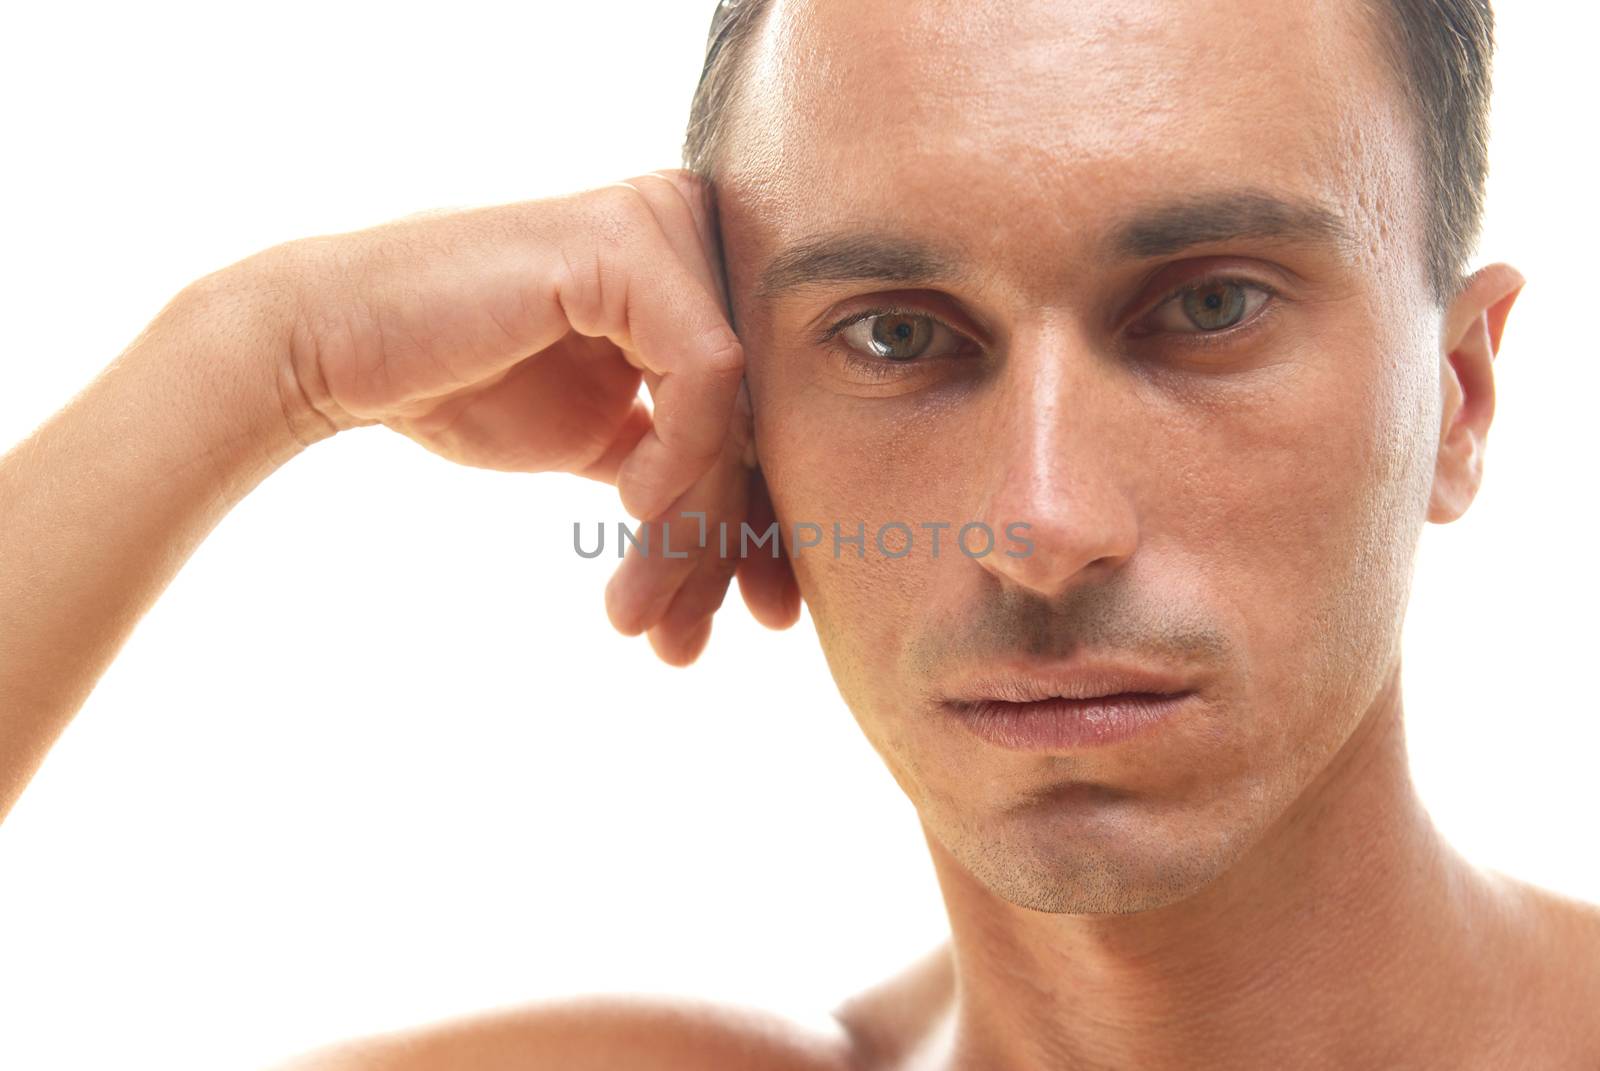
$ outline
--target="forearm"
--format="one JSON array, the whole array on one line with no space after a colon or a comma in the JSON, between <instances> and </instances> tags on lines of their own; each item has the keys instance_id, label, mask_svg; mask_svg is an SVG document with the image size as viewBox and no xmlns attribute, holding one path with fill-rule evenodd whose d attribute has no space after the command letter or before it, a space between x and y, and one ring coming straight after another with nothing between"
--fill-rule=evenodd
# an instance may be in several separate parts
<instances>
[{"instance_id":1,"label":"forearm","mask_svg":"<svg viewBox=\"0 0 1600 1071\"><path fill-rule=\"evenodd\" d=\"M176 296L139 337L80 393L0 460L0 815L2 819L139 620L197 546L237 501L320 434L287 422L279 379L289 328L281 297L210 276Z\"/></svg>"}]
</instances>

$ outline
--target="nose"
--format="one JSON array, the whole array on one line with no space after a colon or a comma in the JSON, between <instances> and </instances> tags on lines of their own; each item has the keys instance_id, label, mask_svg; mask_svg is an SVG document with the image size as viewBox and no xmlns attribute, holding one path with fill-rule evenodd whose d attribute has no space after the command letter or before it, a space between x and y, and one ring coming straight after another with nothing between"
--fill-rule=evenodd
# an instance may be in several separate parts
<instances>
[{"instance_id":1,"label":"nose","mask_svg":"<svg viewBox=\"0 0 1600 1071\"><path fill-rule=\"evenodd\" d=\"M1132 556L1139 538L1138 520L1128 479L1137 471L1137 400L1132 394L1127 371L1089 347L1079 331L1060 323L1040 326L1014 337L986 415L981 519L995 534L994 550L975 559L1004 583L1051 599L1077 585L1100 582Z\"/></svg>"}]
</instances>

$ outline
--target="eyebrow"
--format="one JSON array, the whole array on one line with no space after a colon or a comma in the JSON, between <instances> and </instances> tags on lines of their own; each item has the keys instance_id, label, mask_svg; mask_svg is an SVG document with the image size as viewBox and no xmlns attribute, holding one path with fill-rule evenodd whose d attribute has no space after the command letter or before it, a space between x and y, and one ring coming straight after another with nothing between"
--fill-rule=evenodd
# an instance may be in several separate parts
<instances>
[{"instance_id":1,"label":"eyebrow","mask_svg":"<svg viewBox=\"0 0 1600 1071\"><path fill-rule=\"evenodd\" d=\"M1352 231L1342 216L1316 201L1288 198L1249 189L1197 194L1141 207L1113 226L1105 250L1112 257L1142 259L1173 254L1196 245L1248 238L1342 246L1352 242ZM922 240L865 229L844 228L812 235L780 250L762 271L755 291L758 299L769 299L795 289L832 283L865 282L900 284L961 281L971 276L972 266L955 250Z\"/></svg>"},{"instance_id":2,"label":"eyebrow","mask_svg":"<svg viewBox=\"0 0 1600 1071\"><path fill-rule=\"evenodd\" d=\"M755 294L764 300L791 290L826 283L871 281L885 283L906 283L961 279L967 271L959 254L921 240L870 231L845 229L811 236L779 251L762 272Z\"/></svg>"},{"instance_id":3,"label":"eyebrow","mask_svg":"<svg viewBox=\"0 0 1600 1071\"><path fill-rule=\"evenodd\" d=\"M1282 197L1256 190L1240 190L1192 195L1146 208L1122 222L1111 233L1110 249L1123 257L1145 258L1170 255L1196 245L1246 238L1263 239L1346 246L1354 239L1350 226L1340 214L1313 200Z\"/></svg>"}]
</instances>

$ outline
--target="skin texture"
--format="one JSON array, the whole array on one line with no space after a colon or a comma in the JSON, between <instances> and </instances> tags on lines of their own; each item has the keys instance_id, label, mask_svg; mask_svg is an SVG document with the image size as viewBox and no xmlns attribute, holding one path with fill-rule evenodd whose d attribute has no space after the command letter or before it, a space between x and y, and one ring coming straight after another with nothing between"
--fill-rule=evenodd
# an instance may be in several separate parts
<instances>
[{"instance_id":1,"label":"skin texture","mask_svg":"<svg viewBox=\"0 0 1600 1071\"><path fill-rule=\"evenodd\" d=\"M892 775L918 808L951 916L958 988L941 1062L974 1067L1377 1066L1452 1051L1469 1067L1523 1015L1516 986L1535 976L1508 884L1469 866L1440 841L1410 788L1402 739L1399 638L1420 527L1457 518L1475 494L1493 402L1491 359L1521 277L1501 264L1483 270L1447 310L1434 304L1422 274L1421 189L1412 120L1354 5L840 3L785 0L766 19L716 186L733 313L747 350L759 459L779 520L864 521L1031 523L1031 556L796 554L792 566L841 692ZM1112 747L1047 755L985 747L939 711L956 675L1006 659L1107 655L1172 668L1198 689L1204 702L1161 730ZM1118 222L1175 198L1238 190L1318 203L1345 222L1342 240L1214 240L1156 257L1107 253ZM876 283L826 281L771 297L758 292L765 266L796 243L843 226L947 246L970 271ZM1217 345L1199 346L1165 298L1172 289L1221 271L1275 293ZM917 361L894 365L868 350L871 320L821 344L820 329L885 301L939 325Z\"/></svg>"},{"instance_id":2,"label":"skin texture","mask_svg":"<svg viewBox=\"0 0 1600 1071\"><path fill-rule=\"evenodd\" d=\"M950 916L952 938L899 976L834 1008L835 1029L819 1033L752 1010L636 998L575 998L343 1043L294 1061L299 1071L618 1067L1035 1071L1064 1068L1589 1068L1600 1053L1600 911L1471 865L1440 838L1408 779L1399 640L1419 530L1460 517L1477 492L1494 404L1493 360L1522 277L1503 263L1482 268L1441 306L1424 282L1416 130L1357 6L1253 1L973 5L950 0L778 0L762 28L712 210L690 176L666 171L565 198L423 217L279 246L194 283L98 378L0 464L0 814L10 805L140 616L211 527L264 477L328 435L379 422L464 465L580 474L614 483L635 517L704 509L711 521L951 524L943 553L832 555L826 547L738 563L744 601L768 625L792 624L803 595L843 698L919 814ZM1198 693L1181 717L1117 744L1044 753L1007 752L966 733L941 710L963 674L998 664L1093 657L1164 666ZM735 570L729 560L628 558L606 593L613 621L675 663L694 659ZM773 293L762 284L798 244L840 229L938 246L954 271L901 263L894 281L826 278ZM917 360L892 364L866 350L872 320L820 337L831 324L887 303L929 343ZM1028 522L1031 554L970 557L953 549L954 527ZM1199 340L1193 301L1205 287L1246 301L1239 322ZM1184 225L1194 245L1159 241L1150 213ZM1254 208L1246 234L1218 236L1230 209ZM657 403L649 414L634 399L642 378Z\"/></svg>"},{"instance_id":3,"label":"skin texture","mask_svg":"<svg viewBox=\"0 0 1600 1071\"><path fill-rule=\"evenodd\" d=\"M828 64L762 66L719 187L725 247L739 328L748 348L758 452L779 518L985 521L993 530L1026 518L1035 550L1027 557L798 555L793 566L842 693L938 842L1006 902L1048 912L1138 912L1182 900L1236 864L1369 717L1387 717L1413 551L1430 502L1442 416L1436 332L1421 282L1405 117L1388 109L1388 82L1332 46L1358 34L1335 5L1315 17L1250 4L1252 38L1224 68L1204 41L1247 12L1196 4L1174 19L1037 3L974 14L959 4L913 4L914 13L783 3L769 28L771 56L826 51ZM1205 708L1136 746L1041 758L983 749L937 714L953 674L1002 658L1113 652L1176 667L1200 686ZM780 301L749 301L753 275L773 250L841 219L954 244L980 271L974 286L898 286L898 298L986 341L963 356L929 356L872 381L807 336L864 303L855 284L822 285ZM1098 251L1113 221L1182 192L1260 188L1326 203L1349 216L1355 241L1339 246L1237 240L1184 250L1182 258L1106 258ZM1135 334L1115 325L1205 272L1226 270L1279 292L1230 338L1205 350L1172 330ZM1060 807L1036 796L1073 781L1106 786L1118 797ZM828 88L843 74L862 85L846 104Z\"/></svg>"}]
</instances>

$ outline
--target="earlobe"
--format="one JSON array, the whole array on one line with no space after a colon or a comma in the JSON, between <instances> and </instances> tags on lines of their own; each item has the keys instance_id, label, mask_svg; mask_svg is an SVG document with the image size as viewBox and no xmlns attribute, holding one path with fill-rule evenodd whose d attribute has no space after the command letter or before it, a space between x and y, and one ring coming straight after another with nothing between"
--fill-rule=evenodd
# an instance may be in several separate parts
<instances>
[{"instance_id":1,"label":"earlobe","mask_svg":"<svg viewBox=\"0 0 1600 1071\"><path fill-rule=\"evenodd\" d=\"M1474 272L1445 311L1441 379L1442 402L1439 445L1427 519L1435 523L1450 523L1465 513L1481 484L1486 437L1493 417L1495 400L1493 364L1511 307L1526 281L1524 277L1509 265L1496 263Z\"/></svg>"}]
</instances>

